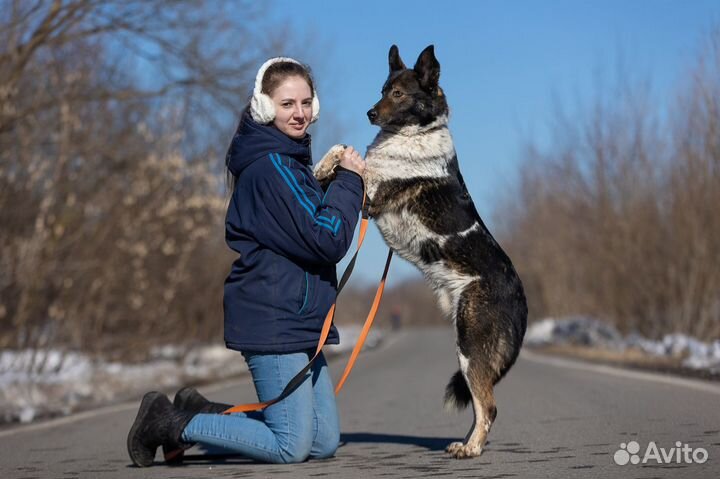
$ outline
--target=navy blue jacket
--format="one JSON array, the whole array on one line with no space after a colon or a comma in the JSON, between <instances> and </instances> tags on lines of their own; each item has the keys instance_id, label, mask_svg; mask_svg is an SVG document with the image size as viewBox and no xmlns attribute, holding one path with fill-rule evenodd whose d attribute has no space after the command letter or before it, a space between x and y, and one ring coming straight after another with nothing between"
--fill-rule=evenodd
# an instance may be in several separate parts
<instances>
[{"instance_id":1,"label":"navy blue jacket","mask_svg":"<svg viewBox=\"0 0 720 479\"><path fill-rule=\"evenodd\" d=\"M230 171L237 179L226 217L226 241L230 248L240 254L225 282L224 293L224 331L227 348L244 351L275 352L292 352L315 347L318 342L323 322L336 297L337 284L336 265L346 254L351 244L362 203L363 185L361 176L342 167L325 192L314 177L311 168L310 135L296 142L272 126L259 125L247 113L232 141L227 158ZM336 345L340 340L334 325L326 343Z\"/></svg>"}]
</instances>

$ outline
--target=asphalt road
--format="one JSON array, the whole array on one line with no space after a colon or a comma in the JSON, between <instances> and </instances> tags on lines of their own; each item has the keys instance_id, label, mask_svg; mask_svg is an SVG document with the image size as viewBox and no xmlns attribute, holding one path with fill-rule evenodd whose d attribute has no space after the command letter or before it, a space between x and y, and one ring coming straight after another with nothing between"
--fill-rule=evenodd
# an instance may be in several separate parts
<instances>
[{"instance_id":1,"label":"asphalt road","mask_svg":"<svg viewBox=\"0 0 720 479\"><path fill-rule=\"evenodd\" d=\"M0 478L167 478L326 477L349 478L386 477L410 478L429 477L488 478L584 477L601 478L720 478L720 384L593 366L525 353L496 390L498 415L482 457L456 461L443 452L449 442L463 438L473 419L469 410L455 415L442 410L442 395L445 384L456 367L454 339L450 329L404 331L390 336L379 349L362 354L338 400L342 425L342 445L333 459L286 466L253 463L240 457L208 457L193 448L191 457L180 467L159 465L143 469L131 466L124 443L138 403L118 405L46 423L0 431ZM672 454L671 463L660 464L655 460L637 464L616 465L614 458L622 443L638 442L640 449L638 457L642 459L650 442ZM227 402L255 400L254 391L248 378L200 389L213 399ZM703 458L698 448L707 450L707 459L703 464L677 462L677 454L670 450L678 440ZM338 358L330 362L335 374L340 374L346 358Z\"/></svg>"}]
</instances>

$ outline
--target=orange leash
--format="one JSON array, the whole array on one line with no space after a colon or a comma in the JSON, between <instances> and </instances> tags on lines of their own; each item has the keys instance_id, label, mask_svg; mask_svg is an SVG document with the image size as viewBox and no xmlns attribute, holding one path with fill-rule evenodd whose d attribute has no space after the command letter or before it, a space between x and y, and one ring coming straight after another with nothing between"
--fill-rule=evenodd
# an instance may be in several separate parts
<instances>
[{"instance_id":1,"label":"orange leash","mask_svg":"<svg viewBox=\"0 0 720 479\"><path fill-rule=\"evenodd\" d=\"M323 325L318 345L315 353L306 366L291 379L279 396L269 401L238 405L231 407L222 413L227 414L262 410L280 401L288 396L303 382L315 359L319 356L326 341L333 323L337 299L328 312ZM372 306L341 379L335 390L335 394L338 394L352 369L359 353L366 339L379 307L393 252L390 248L383 275ZM337 296L346 284L353 269L360 249L364 240L369 221L367 198L364 194L362 209L362 218L356 251L342 277L337 290Z\"/></svg>"},{"instance_id":2,"label":"orange leash","mask_svg":"<svg viewBox=\"0 0 720 479\"><path fill-rule=\"evenodd\" d=\"M302 382L313 363L320 353L329 333L335 309L335 304L333 304L327 316L323 326L319 343L314 356L304 368L294 377L290 381L279 396L271 400L263 402L237 405L226 410L221 414L229 414L239 412L245 412L262 410L280 401L291 394L295 389Z\"/></svg>"},{"instance_id":3,"label":"orange leash","mask_svg":"<svg viewBox=\"0 0 720 479\"><path fill-rule=\"evenodd\" d=\"M351 371L359 353L363 346L373 322L380 304L393 252L390 248L388 254L382 278L370 311L364 325L359 338L355 345L350 358L343 374L335 389L335 394L338 395Z\"/></svg>"}]
</instances>

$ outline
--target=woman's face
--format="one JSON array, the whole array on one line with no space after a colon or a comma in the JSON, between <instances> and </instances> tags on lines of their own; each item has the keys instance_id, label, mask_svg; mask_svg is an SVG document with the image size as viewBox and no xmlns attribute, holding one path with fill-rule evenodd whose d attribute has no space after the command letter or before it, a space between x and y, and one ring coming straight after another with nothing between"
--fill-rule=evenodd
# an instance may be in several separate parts
<instances>
[{"instance_id":1,"label":"woman's face","mask_svg":"<svg viewBox=\"0 0 720 479\"><path fill-rule=\"evenodd\" d=\"M270 96L275 106L276 115L273 124L277 128L288 136L292 138L298 139L304 136L312 118L312 100L313 98L311 88L305 79L299 76L292 76L285 79L274 91Z\"/></svg>"}]
</instances>

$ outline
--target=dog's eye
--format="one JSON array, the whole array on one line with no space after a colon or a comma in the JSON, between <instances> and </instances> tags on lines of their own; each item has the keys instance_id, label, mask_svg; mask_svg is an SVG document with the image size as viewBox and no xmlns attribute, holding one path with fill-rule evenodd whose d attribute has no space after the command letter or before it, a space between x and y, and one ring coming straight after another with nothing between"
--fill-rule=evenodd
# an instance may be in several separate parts
<instances>
[{"instance_id":1,"label":"dog's eye","mask_svg":"<svg viewBox=\"0 0 720 479\"><path fill-rule=\"evenodd\" d=\"M396 98L403 96L403 92L398 90L394 90L393 92L392 90L392 96Z\"/></svg>"}]
</instances>

